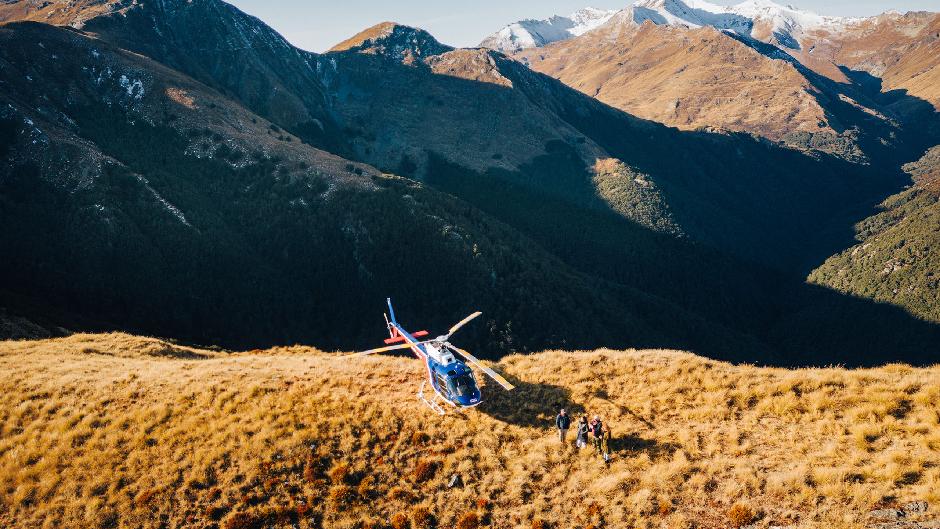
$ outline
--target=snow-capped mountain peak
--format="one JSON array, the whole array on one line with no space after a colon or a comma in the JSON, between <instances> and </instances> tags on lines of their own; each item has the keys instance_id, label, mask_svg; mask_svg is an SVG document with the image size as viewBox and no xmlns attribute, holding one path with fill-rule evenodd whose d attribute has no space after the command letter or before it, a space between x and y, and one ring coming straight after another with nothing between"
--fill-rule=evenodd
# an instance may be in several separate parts
<instances>
[{"instance_id":1,"label":"snow-capped mountain peak","mask_svg":"<svg viewBox=\"0 0 940 529\"><path fill-rule=\"evenodd\" d=\"M677 25L691 27L713 26L717 28L745 32L749 31L751 24L750 19L733 12L729 8L710 3L704 0L639 0L629 8L632 12L632 22L640 24L648 20L655 24L662 25Z\"/></svg>"},{"instance_id":2,"label":"snow-capped mountain peak","mask_svg":"<svg viewBox=\"0 0 940 529\"><path fill-rule=\"evenodd\" d=\"M543 46L549 43L580 35L605 23L618 11L614 10L605 10L588 7L572 13L569 17L555 16L543 20L529 19L510 24L484 39L479 46L507 52L517 51L522 49Z\"/></svg>"},{"instance_id":3,"label":"snow-capped mountain peak","mask_svg":"<svg viewBox=\"0 0 940 529\"><path fill-rule=\"evenodd\" d=\"M798 50L807 33L817 31L837 31L860 19L824 16L789 5L782 5L770 0L745 0L733 6L723 6L704 0L638 0L622 11L610 11L588 7L578 11L567 17L556 16L542 20L523 20L506 26L483 41L480 46L512 52L527 48L537 47L583 34L602 25L615 26L622 24L642 24L648 21L657 25L668 25L695 28L708 26L775 44L784 48Z\"/></svg>"}]
</instances>

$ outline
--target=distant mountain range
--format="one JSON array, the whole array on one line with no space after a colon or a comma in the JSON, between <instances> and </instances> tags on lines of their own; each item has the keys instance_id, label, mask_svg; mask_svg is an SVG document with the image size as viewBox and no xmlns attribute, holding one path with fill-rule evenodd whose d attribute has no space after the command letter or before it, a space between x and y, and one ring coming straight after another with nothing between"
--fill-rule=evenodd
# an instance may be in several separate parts
<instances>
[{"instance_id":1,"label":"distant mountain range","mask_svg":"<svg viewBox=\"0 0 940 529\"><path fill-rule=\"evenodd\" d=\"M377 340L376 317L385 297L430 330L451 324L453 314L482 309L487 319L461 337L487 356L552 347L661 346L688 349L722 358L779 364L929 362L940 340L940 327L902 309L804 282L807 274L853 245L854 225L912 181L901 167L940 142L930 83L936 56L930 36L936 15L918 14L872 22L871 31L888 36L823 48L844 80L826 76L758 33L627 21L595 11L551 24L573 36L510 55L487 48L453 49L422 30L388 22L363 30L322 55L297 49L261 21L219 0L64 1L0 3L0 224L0 245L9 251L0 264L0 313L71 328L116 328L241 347L301 341L326 348L367 346ZM873 79L908 87L883 90ZM674 17L676 4L661 4Z\"/></svg>"},{"instance_id":2,"label":"distant mountain range","mask_svg":"<svg viewBox=\"0 0 940 529\"><path fill-rule=\"evenodd\" d=\"M923 118L932 116L940 102L940 74L935 57L939 54L940 17L933 13L885 14L868 18L825 17L762 0L752 0L728 8L700 1L644 0L618 12L596 28L580 36L507 51L536 70L548 74L589 95L632 114L688 130L706 128L748 132L806 152L823 152L861 163L892 156L897 162L913 160L929 146L930 140L896 140L905 127L919 132ZM900 144L915 145L906 151ZM488 38L483 43L500 44Z\"/></svg>"},{"instance_id":3,"label":"distant mountain range","mask_svg":"<svg viewBox=\"0 0 940 529\"><path fill-rule=\"evenodd\" d=\"M710 27L773 43L792 50L801 50L801 41L814 35L837 33L882 17L899 15L893 12L874 17L858 18L824 16L788 5L784 6L768 0L748 0L732 6L723 6L700 0L639 0L622 10L601 10L590 7L577 11L569 17L556 16L542 20L525 20L510 24L483 40L481 45L506 52L513 52L527 48L538 47L579 35L603 25L614 17L616 26L627 23L642 24L647 21L657 25L668 25L689 28Z\"/></svg>"},{"instance_id":4,"label":"distant mountain range","mask_svg":"<svg viewBox=\"0 0 940 529\"><path fill-rule=\"evenodd\" d=\"M557 16L542 20L528 19L510 24L483 40L480 46L507 52L512 52L534 47L540 47L550 43L580 35L605 23L619 11L615 10L603 10L590 7L573 12L569 17Z\"/></svg>"}]
</instances>

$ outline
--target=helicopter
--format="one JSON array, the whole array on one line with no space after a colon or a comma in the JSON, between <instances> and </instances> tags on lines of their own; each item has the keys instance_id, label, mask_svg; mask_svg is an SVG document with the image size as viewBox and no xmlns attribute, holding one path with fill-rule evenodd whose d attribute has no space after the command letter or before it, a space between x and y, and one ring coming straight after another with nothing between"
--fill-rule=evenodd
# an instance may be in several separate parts
<instances>
[{"instance_id":1,"label":"helicopter","mask_svg":"<svg viewBox=\"0 0 940 529\"><path fill-rule=\"evenodd\" d=\"M421 385L416 397L440 415L445 415L445 408L440 404L445 403L458 409L473 408L482 402L482 394L476 380L474 373L466 364L471 364L490 377L508 391L515 387L499 374L484 365L476 358L468 352L451 344L448 339L461 327L482 314L478 311L471 314L451 327L446 334L430 339L418 340L428 336L428 332L423 330L410 333L401 326L396 319L390 298L387 297L388 313L384 315L390 338L384 340L386 344L395 344L350 354L342 358L358 357L400 349L410 349L420 359L424 361L428 375ZM430 397L425 395L425 389L428 384L432 387L434 395Z\"/></svg>"}]
</instances>

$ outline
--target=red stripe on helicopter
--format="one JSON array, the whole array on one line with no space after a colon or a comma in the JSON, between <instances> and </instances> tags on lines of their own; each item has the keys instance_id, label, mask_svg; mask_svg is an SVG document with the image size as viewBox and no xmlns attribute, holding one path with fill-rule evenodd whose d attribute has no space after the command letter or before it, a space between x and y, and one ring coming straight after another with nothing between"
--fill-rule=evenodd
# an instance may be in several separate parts
<instances>
[{"instance_id":1,"label":"red stripe on helicopter","mask_svg":"<svg viewBox=\"0 0 940 529\"><path fill-rule=\"evenodd\" d=\"M408 337L408 332L396 327L400 339L408 342L411 346L411 348L419 358L423 360L427 371L431 388L447 402L451 402L438 390L434 384L432 371L426 355L420 348L420 344L415 340L413 343ZM412 337L418 335L417 331Z\"/></svg>"},{"instance_id":2,"label":"red stripe on helicopter","mask_svg":"<svg viewBox=\"0 0 940 529\"><path fill-rule=\"evenodd\" d=\"M405 337L397 332L398 336L393 337L385 339L383 343L391 344L405 341ZM428 335L428 331L424 330L420 330L422 331L416 331L410 335L415 338L423 337Z\"/></svg>"}]
</instances>

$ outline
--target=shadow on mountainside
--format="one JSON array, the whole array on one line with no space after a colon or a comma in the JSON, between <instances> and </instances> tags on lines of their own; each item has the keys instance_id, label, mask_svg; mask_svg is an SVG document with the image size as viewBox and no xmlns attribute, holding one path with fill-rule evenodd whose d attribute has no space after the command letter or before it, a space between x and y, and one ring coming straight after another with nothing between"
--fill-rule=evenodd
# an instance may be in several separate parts
<instances>
[{"instance_id":1,"label":"shadow on mountainside","mask_svg":"<svg viewBox=\"0 0 940 529\"><path fill-rule=\"evenodd\" d=\"M48 223L50 215L20 226L24 256L16 282L24 292L57 292L66 309L100 314L156 334L239 347L303 341L324 348L356 348L365 343L386 295L401 301L409 320L442 330L476 304L500 307L499 322L460 334L483 357L563 343L568 348L654 346L688 349L717 358L777 365L832 364L865 365L890 361L929 362L940 340L940 326L914 319L901 310L802 284L806 270L850 243L853 224L869 215L872 206L910 181L895 168L862 167L824 155L815 158L744 135L681 131L628 115L497 54L490 56L514 84L510 87L447 75L380 56L337 51L334 84L338 139L361 161L382 162L377 151L392 137L405 149L428 154L427 183L458 198L444 214L438 207L446 200L406 181L381 181L388 193L363 196L346 193L316 209L287 209L286 193L270 159L237 171L221 162L185 156L186 140L159 128L113 123L102 108L75 116L78 131L145 178L171 203L179 205L197 227L153 225L138 205L117 212L116 225L133 227L134 233L110 232L95 238L79 224ZM600 198L577 150L588 138L653 181L687 239L659 233L624 215ZM513 171L494 163L487 171L473 172L450 159L434 160L440 148L496 160L503 136L494 136L486 152L466 152L473 147L452 138L496 130L524 130L535 112L555 126L552 139L531 147L530 161ZM130 205L145 204L135 180L121 168L112 168L99 185ZM516 259L515 231L578 271L547 277L539 272L556 267L556 259ZM37 176L21 173L6 196L26 213L36 214ZM527 389L540 400L530 417L555 415L547 407L569 397L549 387L530 385ZM66 259L83 241L119 240L112 254ZM230 73L211 79L246 106L252 99L234 87ZM514 416L510 400L482 405L510 421L535 420ZM369 120L373 113L390 108L412 117L406 126L396 119ZM473 256L460 261L449 246L467 239L474 244ZM71 202L51 191L42 213L60 210ZM187 62L167 62L203 79L213 71ZM48 234L65 229L60 255L52 257ZM460 218L447 232L426 219ZM311 68L306 54L278 68ZM422 255L413 250L416 242L439 241ZM486 275L467 264L489 258ZM159 241L159 259L152 259L149 238ZM312 116L321 111L319 100L305 104ZM504 274L518 279L498 289ZM400 166L401 160L384 159L385 166ZM312 82L298 75L296 86Z\"/></svg>"},{"instance_id":2,"label":"shadow on mountainside","mask_svg":"<svg viewBox=\"0 0 940 529\"><path fill-rule=\"evenodd\" d=\"M613 347L664 347L685 349L714 358L767 365L786 366L841 364L849 366L873 365L900 360L918 364L934 363L940 338L940 326L914 317L901 308L841 294L827 288L806 284L802 278L724 254L692 241L658 233L617 215L570 203L542 190L535 190L513 183L519 176L493 171L486 174L474 173L432 156L428 181L439 189L455 194L521 231L578 270L629 289L622 296L638 290L705 318L705 322L669 320L667 314L647 314L654 321L661 321L671 332L671 341L655 343L634 335L621 342L594 343ZM538 165L558 167L564 164L548 159ZM736 343L728 338L736 334Z\"/></svg>"},{"instance_id":3,"label":"shadow on mountainside","mask_svg":"<svg viewBox=\"0 0 940 529\"><path fill-rule=\"evenodd\" d=\"M338 64L331 88L345 95L338 113L346 124L358 158L390 172L402 172L431 181L434 173L414 153L430 152L457 166L490 165L484 172L501 172L510 182L596 209L616 212L618 205L601 196L586 167L571 168L588 139L628 166L632 172L614 185L636 189L635 177L652 182L670 216L686 235L729 253L790 273L806 274L826 258L852 244L854 224L870 215L876 205L911 182L900 169L901 162L913 160L928 146L917 131L887 129L874 117L839 99L831 88L820 99L826 111L841 113L834 126L860 127L860 138L873 161L871 165L853 163L819 151L808 155L747 134L680 130L627 114L494 52L495 71L512 82L512 87L435 72L421 63L405 65L391 57L345 51L328 54ZM503 161L507 144L531 150L528 163L511 170ZM554 131L534 146L530 140L515 145L515 132L529 133L556 118ZM392 137L400 146L397 152L411 152L410 156L394 157L385 145ZM645 203L629 204L636 213L655 206ZM893 135L892 146L884 147L880 139ZM537 163L545 155L556 165Z\"/></svg>"},{"instance_id":4,"label":"shadow on mountainside","mask_svg":"<svg viewBox=\"0 0 940 529\"><path fill-rule=\"evenodd\" d=\"M782 49L767 43L737 35L728 35L758 52L775 60L784 60L793 66L814 88L807 93L813 96L824 111L827 120L837 132L855 131L853 135L870 163L883 170L898 171L903 164L917 159L929 148L940 141L940 114L930 102L909 94L907 89L883 90L883 80L865 71L851 69L843 65L836 66L851 82L847 83L839 82L816 72ZM858 107L853 101L863 105L867 108Z\"/></svg>"}]
</instances>

